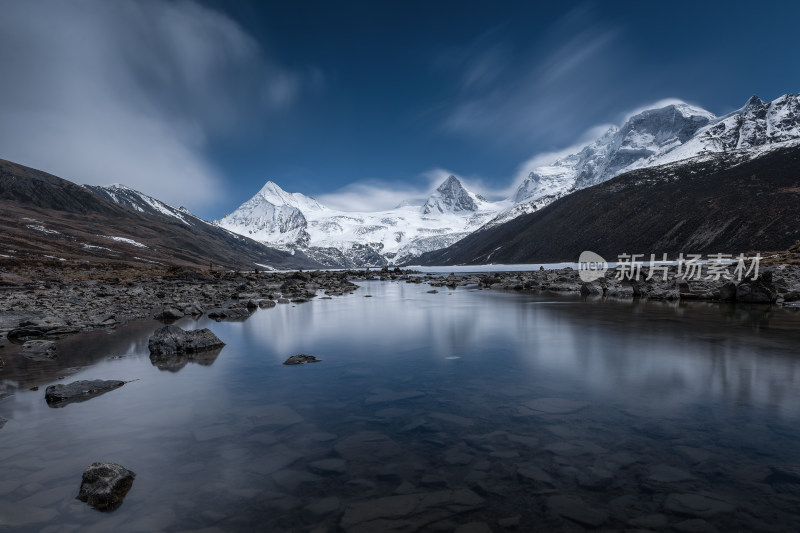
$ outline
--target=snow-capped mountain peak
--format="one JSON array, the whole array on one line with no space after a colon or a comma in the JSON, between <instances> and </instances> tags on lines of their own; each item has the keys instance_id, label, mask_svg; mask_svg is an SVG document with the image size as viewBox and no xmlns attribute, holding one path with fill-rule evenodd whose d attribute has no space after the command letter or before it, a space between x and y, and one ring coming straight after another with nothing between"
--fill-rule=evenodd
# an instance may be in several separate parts
<instances>
[{"instance_id":1,"label":"snow-capped mountain peak","mask_svg":"<svg viewBox=\"0 0 800 533\"><path fill-rule=\"evenodd\" d=\"M311 197L306 196L301 193L290 193L284 190L278 185L272 181L267 181L255 197L259 197L275 206L287 205L302 210L323 210L327 208Z\"/></svg>"},{"instance_id":2,"label":"snow-capped mountain peak","mask_svg":"<svg viewBox=\"0 0 800 533\"><path fill-rule=\"evenodd\" d=\"M480 200L476 196L465 189L460 181L454 175L450 175L436 190L428 199L422 208L422 214L442 213L474 212L478 210L478 203Z\"/></svg>"},{"instance_id":3,"label":"snow-capped mountain peak","mask_svg":"<svg viewBox=\"0 0 800 533\"><path fill-rule=\"evenodd\" d=\"M754 96L741 109L719 118L705 110L683 102L674 101L638 111L627 117L622 125L609 127L602 135L575 152L543 166L527 169L527 176L512 195L503 202L491 202L471 192L454 175L445 179L420 207L419 203L403 202L393 209L382 211L345 212L325 207L312 198L299 193L288 193L273 182L267 182L257 194L217 224L229 230L275 246L302 250L325 265L342 267L376 265L402 261L425 252L449 246L479 228L501 223L541 208L574 191L601 183L629 171L732 150L741 150L745 157L756 157L773 144L800 140L800 96L789 94L767 103Z\"/></svg>"}]
</instances>

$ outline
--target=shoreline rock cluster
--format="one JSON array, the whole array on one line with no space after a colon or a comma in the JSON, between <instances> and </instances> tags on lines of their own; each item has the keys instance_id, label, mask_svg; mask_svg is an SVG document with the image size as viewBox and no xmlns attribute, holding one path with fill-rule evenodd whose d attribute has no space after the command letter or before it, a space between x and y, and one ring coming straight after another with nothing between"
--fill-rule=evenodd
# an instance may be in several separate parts
<instances>
[{"instance_id":1,"label":"shoreline rock cluster","mask_svg":"<svg viewBox=\"0 0 800 533\"><path fill-rule=\"evenodd\" d=\"M248 273L198 271L179 268L163 270L120 271L110 267L77 276L67 268L32 268L14 273L0 272L0 338L0 348L8 343L27 346L31 358L54 358L57 354L53 342L65 336L97 329L111 329L137 319L154 318L168 323L186 316L206 315L217 320L244 320L257 308L269 308L278 304L303 303L316 297L327 298L349 294L359 287L351 281L373 279L375 275L371 270L270 272ZM408 272L397 270L391 273L381 272L381 279L408 278Z\"/></svg>"},{"instance_id":2,"label":"shoreline rock cluster","mask_svg":"<svg viewBox=\"0 0 800 533\"><path fill-rule=\"evenodd\" d=\"M8 343L21 345L20 354L30 360L55 359L58 355L58 338L96 329L111 329L136 319L153 318L168 324L183 317L205 315L216 320L245 320L258 308L268 308L283 304L307 302L316 297L325 299L352 293L359 287L352 281L393 280L430 285L434 294L437 288L475 287L483 289L567 294L591 298L677 300L696 300L800 306L800 264L787 263L762 266L757 279L732 280L722 277L710 279L706 269L698 276L688 279L680 277L674 266L668 268L666 281L660 271L648 281L646 266L635 279L621 279L613 269L595 281L583 282L577 270L570 268L521 272L455 273L445 276L399 269L323 271L257 272L245 273L200 271L181 268L142 270L118 270L109 265L77 276L67 268L52 267L0 273L0 348Z\"/></svg>"},{"instance_id":3,"label":"shoreline rock cluster","mask_svg":"<svg viewBox=\"0 0 800 533\"><path fill-rule=\"evenodd\" d=\"M704 269L699 277L684 278L678 275L677 268L670 266L665 281L661 270L648 281L646 268L637 279L618 279L617 271L611 270L597 280L586 282L581 279L578 271L571 268L522 272L495 272L479 274L456 274L440 277L428 276L411 280L419 283L425 282L432 287L445 287L451 289L470 286L485 289L511 291L546 292L579 295L585 297L627 299L644 298L658 300L700 300L743 303L748 304L780 304L788 307L800 305L800 265L778 265L762 268L756 280L749 276L741 280L721 278L709 279L708 272Z\"/></svg>"}]
</instances>

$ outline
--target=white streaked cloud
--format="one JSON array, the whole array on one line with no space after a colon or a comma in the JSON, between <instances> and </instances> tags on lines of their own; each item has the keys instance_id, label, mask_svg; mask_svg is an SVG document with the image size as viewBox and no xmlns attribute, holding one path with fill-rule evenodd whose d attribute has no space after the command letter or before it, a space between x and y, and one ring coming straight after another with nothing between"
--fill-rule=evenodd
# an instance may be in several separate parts
<instances>
[{"instance_id":1,"label":"white streaked cloud","mask_svg":"<svg viewBox=\"0 0 800 533\"><path fill-rule=\"evenodd\" d=\"M56 1L12 1L4 2L0 19L0 148L0 157L45 170L79 183L99 184L122 183L173 204L196 208L209 205L226 193L222 178L205 154L209 141L229 134L248 121L264 119L297 103L306 86L320 83L321 72L287 70L265 55L258 42L233 20L219 12L190 1L79 0L71 2Z\"/></svg>"}]
</instances>

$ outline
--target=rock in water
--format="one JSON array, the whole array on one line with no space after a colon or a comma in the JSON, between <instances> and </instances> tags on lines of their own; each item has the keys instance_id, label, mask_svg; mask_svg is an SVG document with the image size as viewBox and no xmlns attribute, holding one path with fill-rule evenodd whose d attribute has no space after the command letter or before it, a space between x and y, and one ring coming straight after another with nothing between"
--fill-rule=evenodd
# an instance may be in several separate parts
<instances>
[{"instance_id":1,"label":"rock in water","mask_svg":"<svg viewBox=\"0 0 800 533\"><path fill-rule=\"evenodd\" d=\"M287 365L299 365L309 363L319 362L322 361L314 356L302 354L298 354L290 357L282 364Z\"/></svg>"},{"instance_id":2,"label":"rock in water","mask_svg":"<svg viewBox=\"0 0 800 533\"><path fill-rule=\"evenodd\" d=\"M179 327L170 325L160 328L150 337L148 345L151 355L169 355L193 353L220 348L225 345L220 339L207 328L195 330L186 331Z\"/></svg>"},{"instance_id":3,"label":"rock in water","mask_svg":"<svg viewBox=\"0 0 800 533\"><path fill-rule=\"evenodd\" d=\"M131 488L135 477L135 473L116 463L93 463L83 472L82 481L77 499L86 503L93 508L100 511L113 511L121 505L126 495Z\"/></svg>"},{"instance_id":4,"label":"rock in water","mask_svg":"<svg viewBox=\"0 0 800 533\"><path fill-rule=\"evenodd\" d=\"M31 340L25 342L18 353L28 359L36 361L44 361L54 359L57 355L57 347L55 341L43 340Z\"/></svg>"},{"instance_id":5,"label":"rock in water","mask_svg":"<svg viewBox=\"0 0 800 533\"><path fill-rule=\"evenodd\" d=\"M45 399L50 407L62 407L71 403L82 402L123 386L126 382L115 380L81 380L66 385L60 384L48 386L46 389Z\"/></svg>"}]
</instances>

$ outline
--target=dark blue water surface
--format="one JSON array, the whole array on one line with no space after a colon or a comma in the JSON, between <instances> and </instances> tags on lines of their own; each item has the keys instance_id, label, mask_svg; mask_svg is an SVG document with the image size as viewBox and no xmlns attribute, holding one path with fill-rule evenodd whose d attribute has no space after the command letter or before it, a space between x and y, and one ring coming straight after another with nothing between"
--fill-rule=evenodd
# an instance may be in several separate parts
<instances>
[{"instance_id":1,"label":"dark blue water surface","mask_svg":"<svg viewBox=\"0 0 800 533\"><path fill-rule=\"evenodd\" d=\"M218 354L160 369L149 360L147 339L158 323L139 323L111 334L102 332L63 341L57 363L27 363L25 376L13 376L10 362L0 374L5 391L14 393L0 401L0 416L9 420L0 431L0 530L57 532L256 531L370 532L375 531L579 531L800 531L800 315L787 309L635 302L603 302L464 289L429 294L427 285L367 281L351 296L260 310L244 322L180 321L182 328L208 327L227 344ZM76 500L83 469L96 460L117 462L137 473L133 486L119 510L103 514ZM102 396L61 408L49 408L43 399L45 385L82 379L136 380ZM293 367L280 364L297 352L318 356L323 362Z\"/></svg>"}]
</instances>

